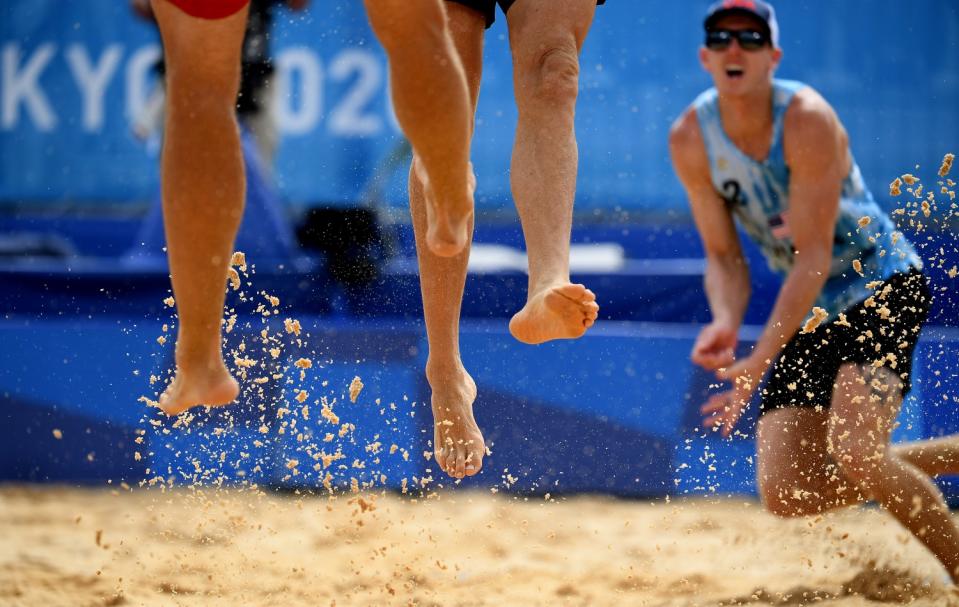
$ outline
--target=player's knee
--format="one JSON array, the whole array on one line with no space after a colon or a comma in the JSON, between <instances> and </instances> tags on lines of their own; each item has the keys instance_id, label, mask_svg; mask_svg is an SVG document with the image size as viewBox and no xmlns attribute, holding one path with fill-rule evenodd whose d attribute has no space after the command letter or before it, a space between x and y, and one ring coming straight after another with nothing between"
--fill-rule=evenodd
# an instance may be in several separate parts
<instances>
[{"instance_id":1,"label":"player's knee","mask_svg":"<svg viewBox=\"0 0 959 607\"><path fill-rule=\"evenodd\" d=\"M538 102L553 105L574 106L578 91L579 66L578 53L574 41L570 38L569 40L552 42L545 45L525 59L523 67L525 87L518 97L529 102Z\"/></svg>"},{"instance_id":2,"label":"player's knee","mask_svg":"<svg viewBox=\"0 0 959 607\"><path fill-rule=\"evenodd\" d=\"M829 430L827 437L827 449L843 476L853 483L860 489L869 493L881 483L884 462L886 455L885 445L877 445L840 426L834 425Z\"/></svg>"},{"instance_id":3,"label":"player's knee","mask_svg":"<svg viewBox=\"0 0 959 607\"><path fill-rule=\"evenodd\" d=\"M801 499L801 491L786 477L771 477L759 478L759 496L762 504L769 513L782 518L792 518L806 515L810 513L809 505Z\"/></svg>"},{"instance_id":4,"label":"player's knee","mask_svg":"<svg viewBox=\"0 0 959 607\"><path fill-rule=\"evenodd\" d=\"M883 475L882 461L873 460L863 460L865 461L846 460L846 463L839 466L843 476L856 485L857 488L867 496L874 497L877 490L882 485Z\"/></svg>"}]
</instances>

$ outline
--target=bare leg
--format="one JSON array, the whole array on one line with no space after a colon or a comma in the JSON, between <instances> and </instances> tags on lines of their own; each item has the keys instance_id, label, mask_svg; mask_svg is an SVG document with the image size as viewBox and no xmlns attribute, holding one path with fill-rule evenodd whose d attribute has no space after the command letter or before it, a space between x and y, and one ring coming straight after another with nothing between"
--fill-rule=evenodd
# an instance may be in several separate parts
<instances>
[{"instance_id":1,"label":"bare leg","mask_svg":"<svg viewBox=\"0 0 959 607\"><path fill-rule=\"evenodd\" d=\"M947 474L959 474L959 435L951 435L938 438L898 444L891 447L894 455L921 470L929 476L935 476Z\"/></svg>"},{"instance_id":2,"label":"bare leg","mask_svg":"<svg viewBox=\"0 0 959 607\"><path fill-rule=\"evenodd\" d=\"M757 445L758 449L757 476L760 495L765 507L776 516L791 517L815 514L864 501L858 489L845 477L827 452L828 412L796 407L772 410L761 417L757 429Z\"/></svg>"},{"instance_id":3,"label":"bare leg","mask_svg":"<svg viewBox=\"0 0 959 607\"><path fill-rule=\"evenodd\" d=\"M189 16L165 0L152 0L162 35L166 62L167 111L162 159L162 186L165 227L173 289L179 318L176 348L176 376L160 399L160 407L170 416L197 405L223 405L235 399L240 389L224 363L221 350L221 324L227 275L234 239L242 216L245 192L244 169L234 108L239 85L240 49L246 22L246 9L222 20L203 20Z\"/></svg>"},{"instance_id":4,"label":"bare leg","mask_svg":"<svg viewBox=\"0 0 959 607\"><path fill-rule=\"evenodd\" d=\"M423 172L417 169L418 159L414 159L410 177L410 201L418 255L425 321L429 345L429 357L425 371L432 390L432 407L434 419L434 453L438 465L450 475L459 478L480 472L485 454L485 443L473 416L472 405L476 397L476 386L462 364L459 348L459 320L469 253L469 238L462 251L451 257L439 257L426 245L427 221L427 204L422 182L416 177ZM447 8L451 35L464 67L470 92L471 108L476 108L482 66L482 53L485 22L481 14L458 4L449 4ZM468 222L468 237L472 234L472 216Z\"/></svg>"},{"instance_id":5,"label":"bare leg","mask_svg":"<svg viewBox=\"0 0 959 607\"><path fill-rule=\"evenodd\" d=\"M875 368L870 365L845 364L840 371L833 400L827 437L831 453L844 474L891 514L934 554L946 568L954 582L959 582L959 525L952 519L941 493L928 477L889 447L889 438L901 406L901 381L896 373L885 367Z\"/></svg>"},{"instance_id":6,"label":"bare leg","mask_svg":"<svg viewBox=\"0 0 959 607\"><path fill-rule=\"evenodd\" d=\"M364 0L374 31L388 53L392 96L397 117L413 147L426 202L426 244L434 255L449 257L460 253L467 244L471 231L470 221L473 211L473 187L469 165L469 148L472 120L472 108L462 63L450 37L441 0Z\"/></svg>"},{"instance_id":7,"label":"bare leg","mask_svg":"<svg viewBox=\"0 0 959 607\"><path fill-rule=\"evenodd\" d=\"M870 463L868 469L878 462L873 448L871 457L863 453L854 454L844 447L855 435L852 430L854 423L841 423L837 413L795 407L771 411L760 419L757 431L758 457L757 472L760 495L767 510L778 516L793 517L819 514L833 509L862 503L871 498L881 502L878 492L872 490L859 480L850 480L844 470L855 467L853 462ZM896 476L882 479L886 493L901 512L889 511L897 518L902 515L914 526L906 525L922 541L942 525L953 526L938 491L918 470L912 469L910 464L897 458L894 449L885 449L893 465L883 469L882 474L892 474ZM887 433L876 430L879 425L887 426L886 421L878 422L868 413L861 417L857 414L852 418L860 421L868 419L873 423L859 427L871 440ZM864 476L855 468L849 476L860 479ZM841 466L830 455L830 450L847 465ZM938 550L948 552L950 543L946 540ZM947 568L951 565L940 557ZM903 466L896 472L896 463ZM941 553L930 547L937 556ZM919 497L906 499L906 495Z\"/></svg>"},{"instance_id":8,"label":"bare leg","mask_svg":"<svg viewBox=\"0 0 959 607\"><path fill-rule=\"evenodd\" d=\"M549 0L524 0L513 5L507 16L514 71L514 87L519 116L511 166L511 186L522 223L529 259L529 283L527 304L510 321L510 332L520 341L533 344L558 339L580 337L596 320L598 313L595 295L583 285L569 283L569 248L578 159L574 122L579 70L578 55L590 27L595 9L595 0L572 0L561 2Z\"/></svg>"}]
</instances>

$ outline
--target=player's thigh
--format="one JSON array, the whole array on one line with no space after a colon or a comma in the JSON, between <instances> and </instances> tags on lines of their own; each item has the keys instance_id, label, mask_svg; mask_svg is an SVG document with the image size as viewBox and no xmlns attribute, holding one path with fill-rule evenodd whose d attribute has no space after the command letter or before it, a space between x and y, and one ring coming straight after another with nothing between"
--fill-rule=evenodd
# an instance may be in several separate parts
<instances>
[{"instance_id":1,"label":"player's thigh","mask_svg":"<svg viewBox=\"0 0 959 607\"><path fill-rule=\"evenodd\" d=\"M235 13L220 19L205 19L192 16L167 0L153 0L153 7L160 29L163 42L167 73L170 81L203 87L210 92L227 94L231 90L238 88L241 58L241 49L246 26L248 6Z\"/></svg>"},{"instance_id":2,"label":"player's thigh","mask_svg":"<svg viewBox=\"0 0 959 607\"><path fill-rule=\"evenodd\" d=\"M757 428L757 476L761 497L769 509L780 514L800 514L794 510L800 507L816 512L838 506L837 493L845 483L827 450L828 412L805 407L785 407L766 412L760 419Z\"/></svg>"},{"instance_id":3,"label":"player's thigh","mask_svg":"<svg viewBox=\"0 0 959 607\"><path fill-rule=\"evenodd\" d=\"M866 466L878 463L888 446L902 405L903 380L893 370L885 366L877 367L871 364L845 363L840 369L837 379L831 407L828 434L829 447L836 461L854 475L865 470Z\"/></svg>"},{"instance_id":4,"label":"player's thigh","mask_svg":"<svg viewBox=\"0 0 959 607\"><path fill-rule=\"evenodd\" d=\"M478 100L483 64L483 53L485 30L485 20L482 13L455 2L445 2L447 22L452 40L461 60L465 73L470 94L471 106L475 112Z\"/></svg>"},{"instance_id":5,"label":"player's thigh","mask_svg":"<svg viewBox=\"0 0 959 607\"><path fill-rule=\"evenodd\" d=\"M414 3L407 0L363 0L371 24L377 36L387 49L409 47L442 34L444 22L443 0L418 0Z\"/></svg>"}]
</instances>

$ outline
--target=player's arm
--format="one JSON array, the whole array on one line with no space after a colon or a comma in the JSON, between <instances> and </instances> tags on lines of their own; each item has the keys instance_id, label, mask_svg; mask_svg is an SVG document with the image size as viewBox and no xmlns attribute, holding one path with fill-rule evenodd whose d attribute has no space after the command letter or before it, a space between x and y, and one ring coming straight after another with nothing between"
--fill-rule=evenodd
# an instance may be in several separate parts
<instances>
[{"instance_id":1,"label":"player's arm","mask_svg":"<svg viewBox=\"0 0 959 607\"><path fill-rule=\"evenodd\" d=\"M694 110L688 110L672 127L669 140L670 153L675 171L687 194L695 223L702 241L706 256L705 289L714 321L736 328L741 324L750 295L749 273L732 216L723 199L716 191L711 181L708 157Z\"/></svg>"},{"instance_id":2,"label":"player's arm","mask_svg":"<svg viewBox=\"0 0 959 607\"><path fill-rule=\"evenodd\" d=\"M827 280L832 259L833 241L843 178L848 168L847 145L845 134L837 117L826 101L811 89L805 89L798 94L787 111L784 128L784 154L790 173L789 200L789 221L795 252L794 264L782 286L763 332L755 346L752 356L762 361L772 361L802 324Z\"/></svg>"},{"instance_id":3,"label":"player's arm","mask_svg":"<svg viewBox=\"0 0 959 607\"><path fill-rule=\"evenodd\" d=\"M708 157L694 109L689 109L676 122L670 131L669 144L673 166L688 196L694 220L704 247L706 258L704 285L713 320L701 333L693 349L692 361L710 370L731 364L739 330L750 296L750 282L748 266L744 258L732 216L723 199L716 191L711 181Z\"/></svg>"}]
</instances>

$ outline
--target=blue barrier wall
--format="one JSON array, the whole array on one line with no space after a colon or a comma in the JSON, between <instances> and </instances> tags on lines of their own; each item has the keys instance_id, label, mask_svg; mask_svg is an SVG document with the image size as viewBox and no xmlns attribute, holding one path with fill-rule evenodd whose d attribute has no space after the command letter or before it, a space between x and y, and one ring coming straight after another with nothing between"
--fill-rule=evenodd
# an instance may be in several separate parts
<instances>
[{"instance_id":1,"label":"blue barrier wall","mask_svg":"<svg viewBox=\"0 0 959 607\"><path fill-rule=\"evenodd\" d=\"M157 188L155 146L144 146L131 135L130 120L139 111L153 83L149 67L159 54L155 30L134 18L123 0L10 0L0 5L0 201L94 203L126 203L151 199ZM807 81L821 90L834 104L852 136L853 149L872 188L881 194L892 177L921 164L932 168L959 140L959 5L949 0L847 2L809 0L778 3L785 56L780 75ZM582 150L578 208L688 212L667 159L666 136L670 122L708 82L695 57L706 0L649 4L629 0L611 0L599 10L583 54L578 130ZM295 203L317 202L354 204L363 194L376 167L400 140L388 105L384 59L368 30L359 2L316 2L304 15L283 15L274 37L284 84L280 111L284 136L278 159L278 176L283 196ZM509 205L508 156L516 115L511 93L511 74L504 18L487 35L484 77L474 149L481 209ZM403 204L402 171L395 171L387 193L392 204Z\"/></svg>"},{"instance_id":2,"label":"blue barrier wall","mask_svg":"<svg viewBox=\"0 0 959 607\"><path fill-rule=\"evenodd\" d=\"M257 350L262 328L282 334L282 317L297 316L308 333L298 345L287 335L282 359L246 379L240 405L202 414L190 425L174 425L137 399L156 395L149 376L165 377L172 367L172 335L160 327L175 323L172 309L163 304L169 288L167 270L162 265L127 267L92 259L16 264L0 269L0 308L5 311L0 331L0 479L65 481L173 477L180 482L248 482L315 487L328 471L339 486L353 478L401 489L403 479L443 478L423 454L430 449L429 390L422 375L428 349L422 324L418 281L411 258L398 257L371 284L345 289L321 271L255 272L254 289L277 295L284 306L279 317L250 314L261 298L228 301L242 315L228 338L231 349L244 339L251 357L271 360ZM638 231L623 243L629 253L645 252L647 259L630 258L623 268L573 274L599 293L604 319L581 340L530 347L515 342L506 331L508 315L522 305L526 275L516 270L471 272L467 280L461 343L464 361L480 388L475 414L495 452L484 475L465 484L544 492L601 491L629 495L754 492L754 443L749 439L722 440L699 429L699 408L716 381L688 360L694 338L708 317L698 260L669 258L675 241L691 240L690 230ZM897 441L959 432L955 361L959 359L959 335L954 327L928 325L915 355L914 390L903 409ZM765 278L758 282L742 337L744 352L769 310L775 287ZM356 428L328 443L320 437L339 428L323 422L315 398L337 399L336 415ZM344 462L331 469L311 470L312 445L343 453ZM933 321L955 323L955 302L937 296ZM358 404L347 403L343 394L355 374L367 385ZM308 392L313 414L304 417L293 397L300 388ZM282 369L303 355L317 362L301 379L298 369ZM950 288L946 273L935 272L936 291ZM755 423L755 409L740 424L748 437ZM402 451L386 454L366 450L376 442L387 451L395 443ZM306 464L295 477L287 466L292 459ZM605 241L603 230L578 235ZM252 379L269 375L273 380L261 386ZM281 432L285 420L298 424Z\"/></svg>"},{"instance_id":3,"label":"blue barrier wall","mask_svg":"<svg viewBox=\"0 0 959 607\"><path fill-rule=\"evenodd\" d=\"M150 394L148 375L166 372L172 344L157 345L161 319L135 322L119 317L95 320L78 327L75 319L0 323L0 413L0 480L125 481L172 477L178 484L224 482L319 488L327 472L336 486L349 486L351 478L395 489L414 488L417 479L432 478L431 487L450 484L427 455L432 432L428 389L422 373L427 351L421 324L404 321L344 322L301 316L308 337L303 347L287 347L279 363L280 379L266 384L262 394L248 376L238 405L198 414L189 424L175 424L135 399ZM464 361L477 383L476 417L492 450L481 474L462 485L535 493L595 491L634 496L755 493L755 406L738 424L745 436L726 441L701 429L698 411L714 379L690 364L688 354L699 327L693 324L605 323L580 340L530 347L511 340L502 321L464 323L462 338ZM894 441L959 432L959 411L954 386L934 371L959 354L959 335L953 330L928 329L917 347L914 388L904 407ZM230 341L250 340L264 325L257 318L244 318ZM316 398L334 399L337 424L322 416ZM342 458L316 471L313 454L342 452ZM356 375L366 384L355 403L349 402L347 387ZM315 362L301 377L298 368L281 369L303 354ZM308 391L309 415L303 415L294 395L301 389ZM757 331L747 327L744 346ZM952 498L959 498L956 488L945 486ZM341 434L346 423L356 427Z\"/></svg>"}]
</instances>

